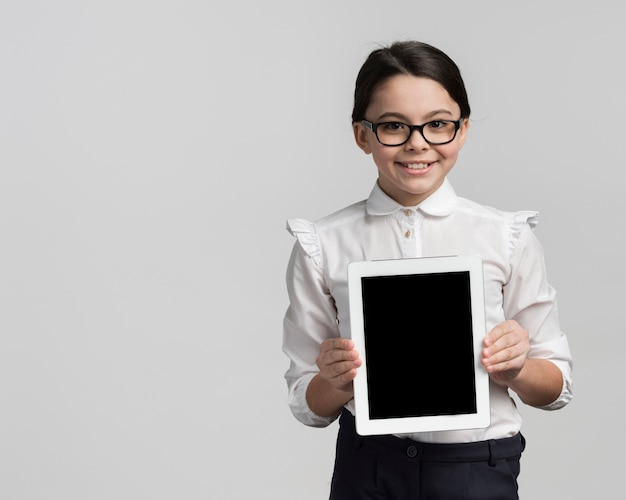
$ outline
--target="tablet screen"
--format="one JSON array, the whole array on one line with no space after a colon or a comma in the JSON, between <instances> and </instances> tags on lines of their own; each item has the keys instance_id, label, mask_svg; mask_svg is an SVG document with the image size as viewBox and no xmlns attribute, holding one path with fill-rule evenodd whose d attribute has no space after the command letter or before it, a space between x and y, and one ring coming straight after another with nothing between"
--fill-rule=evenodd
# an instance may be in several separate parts
<instances>
[{"instance_id":1,"label":"tablet screen","mask_svg":"<svg viewBox=\"0 0 626 500\"><path fill-rule=\"evenodd\" d=\"M474 362L469 271L391 276L362 277L362 286L365 346L367 353L368 399L371 419L394 417L446 415L476 412L476 398L474 378ZM409 397L398 397L398 393L411 395Z\"/></svg>"}]
</instances>

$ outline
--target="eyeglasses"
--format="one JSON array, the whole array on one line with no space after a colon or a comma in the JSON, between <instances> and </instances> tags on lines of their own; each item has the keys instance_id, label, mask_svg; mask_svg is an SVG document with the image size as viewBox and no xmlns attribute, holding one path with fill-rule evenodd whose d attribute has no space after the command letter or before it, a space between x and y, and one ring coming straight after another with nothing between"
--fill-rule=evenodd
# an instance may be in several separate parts
<instances>
[{"instance_id":1,"label":"eyeglasses","mask_svg":"<svg viewBox=\"0 0 626 500\"><path fill-rule=\"evenodd\" d=\"M380 144L387 146L399 146L408 142L413 132L417 130L428 144L433 145L441 145L449 143L453 141L463 119L455 120L436 120L428 122L422 125L411 125L396 121L390 122L383 122L375 124L365 120L360 121L362 124L374 132Z\"/></svg>"}]
</instances>

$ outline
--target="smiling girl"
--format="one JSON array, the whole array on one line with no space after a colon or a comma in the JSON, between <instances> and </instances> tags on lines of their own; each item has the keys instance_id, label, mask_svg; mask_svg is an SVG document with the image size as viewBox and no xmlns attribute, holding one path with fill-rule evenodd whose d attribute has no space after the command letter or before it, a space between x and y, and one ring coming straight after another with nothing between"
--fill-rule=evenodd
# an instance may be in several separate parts
<instances>
[{"instance_id":1,"label":"smiling girl","mask_svg":"<svg viewBox=\"0 0 626 500\"><path fill-rule=\"evenodd\" d=\"M379 177L368 198L315 222L298 219L288 220L288 229L297 238L287 270L287 284L290 302L284 321L283 349L291 361L286 375L290 407L296 418L308 426L325 427L338 418L340 425L330 499L517 499L519 464L525 441L521 433L521 417L509 392L514 391L525 404L551 411L565 406L572 399L571 357L567 341L560 329L554 290L547 281L542 249L532 231L538 218L535 212L504 212L458 197L447 178L468 135L470 108L459 68L446 54L427 44L409 40L372 51L361 68L356 83L352 121L356 145L373 158ZM358 436L354 427L353 380L362 362L350 338L348 306L347 266L352 261L409 258L466 254L480 255L483 261L487 330L481 360L490 377L491 424L488 428L383 436ZM388 314L401 314L420 322L419 296L429 290L416 290L412 297L397 296L397 309ZM435 352L442 368L432 376L446 377L446 352ZM398 345L398 364L411 363L411 355ZM388 331L388 342L395 343L394 332Z\"/></svg>"}]
</instances>

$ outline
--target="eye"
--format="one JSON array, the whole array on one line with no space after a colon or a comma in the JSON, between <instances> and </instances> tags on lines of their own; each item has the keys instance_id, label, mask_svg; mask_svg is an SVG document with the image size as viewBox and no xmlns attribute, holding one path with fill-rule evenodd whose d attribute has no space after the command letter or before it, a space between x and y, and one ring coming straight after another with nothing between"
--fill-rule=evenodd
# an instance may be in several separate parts
<instances>
[{"instance_id":1,"label":"eye","mask_svg":"<svg viewBox=\"0 0 626 500\"><path fill-rule=\"evenodd\" d=\"M407 129L407 125L401 122L384 122L386 123L382 123L378 126L380 127L385 131L383 132L392 133L396 133L405 131Z\"/></svg>"},{"instance_id":2,"label":"eye","mask_svg":"<svg viewBox=\"0 0 626 500\"><path fill-rule=\"evenodd\" d=\"M437 120L430 122L427 124L429 128L436 130L444 128L447 126L449 126L450 122L440 120Z\"/></svg>"}]
</instances>

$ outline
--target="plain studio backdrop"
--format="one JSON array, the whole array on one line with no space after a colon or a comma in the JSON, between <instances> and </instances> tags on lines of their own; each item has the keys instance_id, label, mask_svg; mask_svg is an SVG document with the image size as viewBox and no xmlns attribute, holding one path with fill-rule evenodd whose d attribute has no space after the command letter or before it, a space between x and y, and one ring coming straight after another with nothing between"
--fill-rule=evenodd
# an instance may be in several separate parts
<instances>
[{"instance_id":1,"label":"plain studio backdrop","mask_svg":"<svg viewBox=\"0 0 626 500\"><path fill-rule=\"evenodd\" d=\"M375 180L375 165L353 144L350 117L355 76L366 55L380 44L411 37L439 46L460 65L473 110L469 138L450 177L459 195L506 210L539 210L538 235L544 246L550 280L557 289L562 323L575 357L575 401L553 414L522 406L528 447L522 461L521 494L525 499L613 498L622 485L624 420L618 401L623 392L625 268L623 258L625 95L623 8L613 1L556 2L286 1L203 2L194 0L2 1L0 8L0 494L1 500L216 499L318 500L327 498L337 426L315 430L299 424L288 411L283 375L289 362L281 351L283 315L288 304L283 276L294 239L284 230L287 217L316 219L367 196Z\"/></svg>"}]
</instances>

